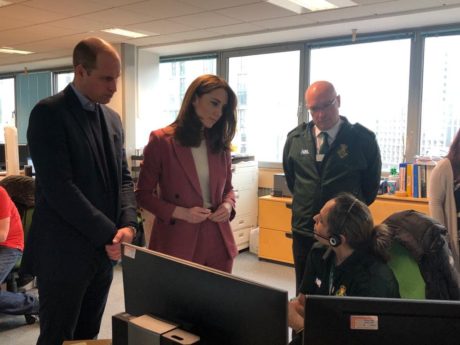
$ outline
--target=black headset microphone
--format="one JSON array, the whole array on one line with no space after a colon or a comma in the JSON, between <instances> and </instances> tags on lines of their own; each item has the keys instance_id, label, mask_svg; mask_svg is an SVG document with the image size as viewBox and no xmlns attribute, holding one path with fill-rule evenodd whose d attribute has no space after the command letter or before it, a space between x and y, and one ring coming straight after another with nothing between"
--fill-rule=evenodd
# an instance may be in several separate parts
<instances>
[{"instance_id":1,"label":"black headset microphone","mask_svg":"<svg viewBox=\"0 0 460 345\"><path fill-rule=\"evenodd\" d=\"M307 232L312 234L329 241L329 243L332 247L336 247L340 245L341 243L341 238L337 235L333 235L329 237L324 236L317 233L313 230L309 230L308 228Z\"/></svg>"}]
</instances>

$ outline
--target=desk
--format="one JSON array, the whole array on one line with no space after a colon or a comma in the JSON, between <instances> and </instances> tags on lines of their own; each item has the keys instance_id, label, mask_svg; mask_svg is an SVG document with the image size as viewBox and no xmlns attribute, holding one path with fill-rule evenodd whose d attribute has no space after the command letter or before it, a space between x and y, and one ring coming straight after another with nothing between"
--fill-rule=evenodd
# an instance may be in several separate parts
<instances>
[{"instance_id":1,"label":"desk","mask_svg":"<svg viewBox=\"0 0 460 345\"><path fill-rule=\"evenodd\" d=\"M259 198L259 258L290 264L293 264L291 228L291 209L287 208L286 204L291 203L292 199L284 197L263 196ZM374 224L379 224L385 219L392 214L399 211L412 209L429 215L428 204L428 198L399 197L392 195L379 195L372 205L369 207L374 219Z\"/></svg>"},{"instance_id":2,"label":"desk","mask_svg":"<svg viewBox=\"0 0 460 345\"><path fill-rule=\"evenodd\" d=\"M374 220L374 224L378 224L382 223L385 219L396 212L407 210L414 210L428 215L429 213L428 198L398 197L394 195L389 195L385 194L378 196L374 203L369 206L371 212Z\"/></svg>"}]
</instances>

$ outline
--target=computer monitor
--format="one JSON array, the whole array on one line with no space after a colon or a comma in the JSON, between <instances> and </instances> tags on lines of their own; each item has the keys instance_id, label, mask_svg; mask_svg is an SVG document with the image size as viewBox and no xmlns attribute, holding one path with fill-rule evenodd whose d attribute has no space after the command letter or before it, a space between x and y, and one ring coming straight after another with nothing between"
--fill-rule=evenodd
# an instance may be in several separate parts
<instances>
[{"instance_id":1,"label":"computer monitor","mask_svg":"<svg viewBox=\"0 0 460 345\"><path fill-rule=\"evenodd\" d=\"M19 159L19 165L20 169L24 169L24 166L28 164L30 157L29 149L27 144L20 144L18 145Z\"/></svg>"},{"instance_id":2,"label":"computer monitor","mask_svg":"<svg viewBox=\"0 0 460 345\"><path fill-rule=\"evenodd\" d=\"M288 337L287 316L288 293L284 291L247 280L226 273L132 245L125 244L123 250L123 259L122 264L126 313L136 316L150 314L173 323L177 323L185 330L201 337L201 345L286 345Z\"/></svg>"},{"instance_id":3,"label":"computer monitor","mask_svg":"<svg viewBox=\"0 0 460 345\"><path fill-rule=\"evenodd\" d=\"M308 296L306 300L305 311L306 312L303 345L350 345L361 344L384 345L393 344L416 345L425 344L448 345L459 344L460 324L460 302L428 300L416 300L354 297L318 296Z\"/></svg>"},{"instance_id":4,"label":"computer monitor","mask_svg":"<svg viewBox=\"0 0 460 345\"><path fill-rule=\"evenodd\" d=\"M4 143L0 143L0 170L6 170L6 160L5 149L5 145Z\"/></svg>"},{"instance_id":5,"label":"computer monitor","mask_svg":"<svg viewBox=\"0 0 460 345\"><path fill-rule=\"evenodd\" d=\"M24 168L24 165L28 165L30 162L30 155L29 151L28 146L27 144L19 144L18 146L19 168L22 169ZM6 162L5 149L5 145L4 143L0 143L0 170L6 170Z\"/></svg>"}]
</instances>

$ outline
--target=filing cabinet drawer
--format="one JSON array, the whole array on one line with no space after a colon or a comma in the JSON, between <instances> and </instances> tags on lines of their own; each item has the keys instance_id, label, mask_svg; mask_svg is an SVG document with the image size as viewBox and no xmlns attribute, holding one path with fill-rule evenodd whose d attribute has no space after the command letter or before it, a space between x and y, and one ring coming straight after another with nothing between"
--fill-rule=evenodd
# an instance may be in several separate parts
<instances>
[{"instance_id":1,"label":"filing cabinet drawer","mask_svg":"<svg viewBox=\"0 0 460 345\"><path fill-rule=\"evenodd\" d=\"M259 200L259 226L264 228L280 230L287 231L291 231L291 209L286 207L286 203L290 202L290 198L286 198L261 197Z\"/></svg>"},{"instance_id":2,"label":"filing cabinet drawer","mask_svg":"<svg viewBox=\"0 0 460 345\"><path fill-rule=\"evenodd\" d=\"M249 247L249 242L250 228L244 228L246 229L236 230L238 231L233 231L233 234L238 250L241 250Z\"/></svg>"},{"instance_id":3,"label":"filing cabinet drawer","mask_svg":"<svg viewBox=\"0 0 460 345\"><path fill-rule=\"evenodd\" d=\"M240 214L238 211L235 217L231 222L230 224L233 231L239 230L239 229L247 227L256 227L257 225L257 215L252 213L250 213Z\"/></svg>"},{"instance_id":4,"label":"filing cabinet drawer","mask_svg":"<svg viewBox=\"0 0 460 345\"><path fill-rule=\"evenodd\" d=\"M259 231L259 258L262 258L286 263L293 264L292 245L292 238L287 237L286 234L290 234L282 231L264 228L261 227Z\"/></svg>"}]
</instances>

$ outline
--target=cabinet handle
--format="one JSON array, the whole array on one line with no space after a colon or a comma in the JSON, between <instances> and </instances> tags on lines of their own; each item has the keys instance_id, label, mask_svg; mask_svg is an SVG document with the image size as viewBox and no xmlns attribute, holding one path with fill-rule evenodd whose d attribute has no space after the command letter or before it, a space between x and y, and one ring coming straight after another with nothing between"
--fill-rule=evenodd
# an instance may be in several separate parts
<instances>
[{"instance_id":1,"label":"cabinet handle","mask_svg":"<svg viewBox=\"0 0 460 345\"><path fill-rule=\"evenodd\" d=\"M293 232L287 232L285 233L285 237L286 237L290 239L292 239L293 238L292 233Z\"/></svg>"}]
</instances>

